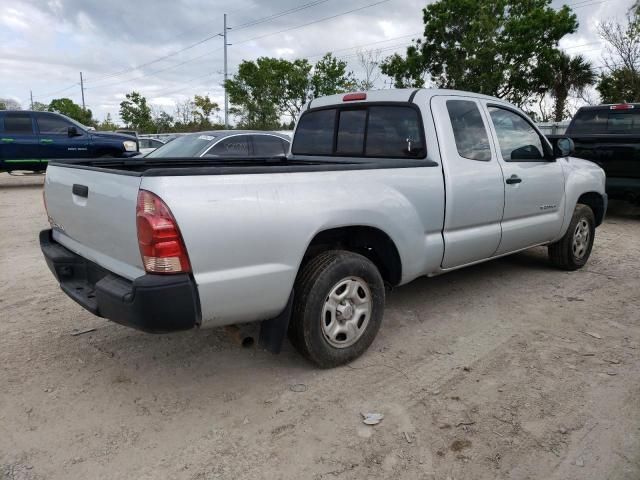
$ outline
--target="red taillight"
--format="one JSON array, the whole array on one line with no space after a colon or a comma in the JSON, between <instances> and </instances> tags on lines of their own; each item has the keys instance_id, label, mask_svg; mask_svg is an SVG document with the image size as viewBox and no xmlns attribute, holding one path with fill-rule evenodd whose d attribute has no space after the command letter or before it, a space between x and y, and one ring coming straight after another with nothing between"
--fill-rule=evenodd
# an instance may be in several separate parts
<instances>
[{"instance_id":1,"label":"red taillight","mask_svg":"<svg viewBox=\"0 0 640 480\"><path fill-rule=\"evenodd\" d=\"M344 95L343 100L344 101L357 101L366 100L368 94L364 93L352 93Z\"/></svg>"},{"instance_id":2,"label":"red taillight","mask_svg":"<svg viewBox=\"0 0 640 480\"><path fill-rule=\"evenodd\" d=\"M634 109L634 105L630 104L620 104L618 105L614 105L610 106L610 109L613 110L625 110Z\"/></svg>"},{"instance_id":3,"label":"red taillight","mask_svg":"<svg viewBox=\"0 0 640 480\"><path fill-rule=\"evenodd\" d=\"M141 189L138 194L136 215L138 242L145 270L150 273L161 273L166 274L190 272L190 264L186 249L176 222L169 209L159 197L152 193Z\"/></svg>"}]
</instances>

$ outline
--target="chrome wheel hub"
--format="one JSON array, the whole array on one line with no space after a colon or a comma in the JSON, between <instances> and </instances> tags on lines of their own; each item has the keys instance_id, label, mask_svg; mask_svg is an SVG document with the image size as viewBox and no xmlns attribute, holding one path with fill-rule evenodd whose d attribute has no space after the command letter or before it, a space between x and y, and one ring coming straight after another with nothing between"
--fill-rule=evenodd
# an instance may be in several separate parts
<instances>
[{"instance_id":1,"label":"chrome wheel hub","mask_svg":"<svg viewBox=\"0 0 640 480\"><path fill-rule=\"evenodd\" d=\"M351 346L362 336L368 325L372 309L372 299L371 292L366 282L358 277L349 277L338 282L332 287L324 305L321 318L323 335L329 344L337 348L345 348Z\"/></svg>"},{"instance_id":2,"label":"chrome wheel hub","mask_svg":"<svg viewBox=\"0 0 640 480\"><path fill-rule=\"evenodd\" d=\"M590 241L591 232L590 229L589 224L586 219L582 218L578 223L574 232L572 243L572 252L575 258L580 259L584 257L587 252Z\"/></svg>"}]
</instances>

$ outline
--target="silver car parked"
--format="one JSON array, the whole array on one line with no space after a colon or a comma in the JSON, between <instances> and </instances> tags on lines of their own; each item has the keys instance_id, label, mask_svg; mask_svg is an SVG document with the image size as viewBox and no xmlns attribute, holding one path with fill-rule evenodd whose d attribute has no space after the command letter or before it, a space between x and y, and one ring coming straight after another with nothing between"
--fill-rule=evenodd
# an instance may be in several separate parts
<instances>
[{"instance_id":1,"label":"silver car parked","mask_svg":"<svg viewBox=\"0 0 640 480\"><path fill-rule=\"evenodd\" d=\"M226 158L233 157L273 157L284 156L289 152L290 144L290 139L287 135L274 132L230 130L215 130L195 133L181 136L148 154L147 158L206 157L222 157Z\"/></svg>"}]
</instances>

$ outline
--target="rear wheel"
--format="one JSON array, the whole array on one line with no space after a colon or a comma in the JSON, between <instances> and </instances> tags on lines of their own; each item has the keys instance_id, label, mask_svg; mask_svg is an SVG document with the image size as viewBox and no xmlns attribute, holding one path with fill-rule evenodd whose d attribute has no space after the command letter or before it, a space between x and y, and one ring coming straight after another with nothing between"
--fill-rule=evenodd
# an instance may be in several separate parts
<instances>
[{"instance_id":1,"label":"rear wheel","mask_svg":"<svg viewBox=\"0 0 640 480\"><path fill-rule=\"evenodd\" d=\"M375 265L366 257L352 252L335 250L323 253L314 258L303 267L296 281L293 311L289 329L289 336L292 343L303 355L322 368L329 368L344 364L360 356L372 343L379 329L383 315L385 296L383 279Z\"/></svg>"},{"instance_id":2,"label":"rear wheel","mask_svg":"<svg viewBox=\"0 0 640 480\"><path fill-rule=\"evenodd\" d=\"M586 205L578 204L575 209L568 229L562 239L548 247L549 257L552 264L557 267L567 270L575 270L581 268L586 264L591 252L595 235L595 218L592 210Z\"/></svg>"}]
</instances>

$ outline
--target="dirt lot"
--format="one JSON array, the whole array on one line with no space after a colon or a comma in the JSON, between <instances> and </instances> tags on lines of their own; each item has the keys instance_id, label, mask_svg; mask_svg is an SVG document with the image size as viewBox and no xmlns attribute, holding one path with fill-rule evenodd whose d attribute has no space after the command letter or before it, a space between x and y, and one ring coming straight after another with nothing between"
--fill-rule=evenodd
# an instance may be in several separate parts
<instances>
[{"instance_id":1,"label":"dirt lot","mask_svg":"<svg viewBox=\"0 0 640 480\"><path fill-rule=\"evenodd\" d=\"M41 199L42 177L16 178L1 174L0 187L0 479L215 479L598 479L640 479L640 211L623 204L612 205L606 224L600 228L588 267L572 274L549 268L542 248L437 278L421 279L390 293L382 330L368 353L350 366L321 372L301 359L287 343L281 356L235 347L222 331L209 330L162 336L140 333L91 316L62 293L44 264L37 242L37 232L47 226ZM381 412L385 418L375 427L363 425L360 412ZM71 334L92 327L97 331L77 336Z\"/></svg>"}]
</instances>

